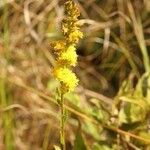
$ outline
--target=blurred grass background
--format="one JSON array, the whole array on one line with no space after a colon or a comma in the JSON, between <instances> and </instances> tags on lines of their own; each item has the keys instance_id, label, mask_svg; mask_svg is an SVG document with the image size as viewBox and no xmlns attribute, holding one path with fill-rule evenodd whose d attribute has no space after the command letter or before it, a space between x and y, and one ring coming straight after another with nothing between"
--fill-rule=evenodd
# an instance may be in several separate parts
<instances>
[{"instance_id":1,"label":"blurred grass background","mask_svg":"<svg viewBox=\"0 0 150 150\"><path fill-rule=\"evenodd\" d=\"M0 0L0 117L0 150L11 150L15 149L20 150L44 150L53 149L53 146L59 144L59 109L55 100L56 95L55 91L58 84L54 79L51 70L55 64L55 60L50 43L55 40L61 38L60 25L64 15L63 0ZM100 108L99 103L109 106L111 106L114 98L117 94L124 80L130 80L134 88L138 80L145 71L150 71L149 63L150 47L150 0L74 0L78 4L81 12L80 21L84 35L83 39L78 46L78 65L74 70L79 78L80 83L75 93L66 94L66 108L69 110L66 131L67 149L71 150L74 144L76 132L80 130L82 123L82 131L86 142L89 148L95 141L104 140L105 136L100 136L101 126L96 127L89 121L95 117L97 119L107 120L106 114L104 119L100 114L95 116L89 116L95 107ZM115 137L112 141L117 144ZM80 118L84 117L85 121Z\"/></svg>"}]
</instances>

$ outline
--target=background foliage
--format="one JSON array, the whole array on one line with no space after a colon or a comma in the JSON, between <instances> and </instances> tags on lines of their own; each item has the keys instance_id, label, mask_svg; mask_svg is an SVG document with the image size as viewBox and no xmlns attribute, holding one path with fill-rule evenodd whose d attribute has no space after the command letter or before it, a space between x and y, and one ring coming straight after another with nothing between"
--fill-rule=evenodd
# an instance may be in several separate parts
<instances>
[{"instance_id":1,"label":"background foliage","mask_svg":"<svg viewBox=\"0 0 150 150\"><path fill-rule=\"evenodd\" d=\"M79 56L78 61L78 65L74 70L80 80L80 84L74 93L70 93L65 96L65 106L67 110L66 139L67 149L82 150L133 150L150 150L149 110L150 106L150 61L149 57L150 53L150 0L144 0L74 0L78 3L81 13L80 20L84 37L80 42L77 52ZM11 150L15 149L20 150L28 150L32 149L37 150L43 149L44 150L53 149L55 144L55 150L59 149L59 108L56 100L58 96L56 90L58 83L53 77L51 70L55 64L54 57L50 43L53 41L61 38L60 25L62 18L63 20L64 0L0 0L0 117L0 150Z\"/></svg>"}]
</instances>

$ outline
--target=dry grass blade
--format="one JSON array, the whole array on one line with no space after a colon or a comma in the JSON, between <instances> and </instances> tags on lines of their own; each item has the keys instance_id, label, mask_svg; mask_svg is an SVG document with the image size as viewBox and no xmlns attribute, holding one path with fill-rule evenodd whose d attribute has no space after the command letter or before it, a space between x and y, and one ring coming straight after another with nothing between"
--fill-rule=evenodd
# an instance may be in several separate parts
<instances>
[{"instance_id":1,"label":"dry grass blade","mask_svg":"<svg viewBox=\"0 0 150 150\"><path fill-rule=\"evenodd\" d=\"M132 5L130 1L131 0L128 0L128 3L127 4L131 19L132 19L134 31L139 45L141 50L141 52L143 56L143 60L145 68L145 71L150 72L150 62L148 52L146 47L145 42L143 31L143 29L140 16L138 13L136 18L136 16Z\"/></svg>"}]
</instances>

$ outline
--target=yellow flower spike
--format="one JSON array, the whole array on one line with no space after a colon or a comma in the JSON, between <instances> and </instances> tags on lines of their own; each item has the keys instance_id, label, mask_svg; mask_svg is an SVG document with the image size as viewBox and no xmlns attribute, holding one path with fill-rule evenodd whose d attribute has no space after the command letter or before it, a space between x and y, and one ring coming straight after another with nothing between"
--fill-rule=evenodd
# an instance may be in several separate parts
<instances>
[{"instance_id":1,"label":"yellow flower spike","mask_svg":"<svg viewBox=\"0 0 150 150\"><path fill-rule=\"evenodd\" d=\"M77 5L70 0L68 0L65 5L66 18L64 20L63 18L62 27L62 31L67 42L70 43L78 43L79 39L81 39L83 36L82 32L79 31L78 16L80 15Z\"/></svg>"},{"instance_id":2,"label":"yellow flower spike","mask_svg":"<svg viewBox=\"0 0 150 150\"><path fill-rule=\"evenodd\" d=\"M63 66L63 65L74 66L75 66L77 62L77 58L76 49L74 46L75 45L71 45L65 50L67 51L63 51L59 56L57 60L59 64Z\"/></svg>"},{"instance_id":3,"label":"yellow flower spike","mask_svg":"<svg viewBox=\"0 0 150 150\"><path fill-rule=\"evenodd\" d=\"M78 83L78 78L77 80L76 76L70 69L71 66L75 66L77 62L76 45L78 42L83 36L82 32L79 29L78 18L80 14L77 5L71 0L67 0L67 1L65 4L65 13L66 15L62 22L61 26L62 32L64 36L64 39L61 41L56 42L53 44L54 52L56 55L56 65L57 67L53 69L54 75L60 82L61 84L61 90L63 93L64 94L68 92L73 91L75 87L76 87Z\"/></svg>"},{"instance_id":4,"label":"yellow flower spike","mask_svg":"<svg viewBox=\"0 0 150 150\"><path fill-rule=\"evenodd\" d=\"M54 75L60 82L62 87L61 89L63 93L69 92L74 90L77 85L79 81L76 76L72 71L65 67L61 68L57 67L59 68L54 69Z\"/></svg>"}]
</instances>

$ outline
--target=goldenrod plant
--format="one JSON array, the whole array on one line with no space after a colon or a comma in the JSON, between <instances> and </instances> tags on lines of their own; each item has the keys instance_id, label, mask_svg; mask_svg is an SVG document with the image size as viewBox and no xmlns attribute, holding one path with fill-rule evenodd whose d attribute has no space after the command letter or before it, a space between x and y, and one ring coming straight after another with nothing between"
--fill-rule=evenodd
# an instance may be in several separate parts
<instances>
[{"instance_id":1,"label":"goldenrod plant","mask_svg":"<svg viewBox=\"0 0 150 150\"><path fill-rule=\"evenodd\" d=\"M59 41L53 43L54 52L56 55L56 65L53 70L54 77L59 81L60 81L60 90L61 96L60 100L61 118L61 125L60 138L61 146L62 150L64 150L66 149L65 144L65 140L64 125L65 119L64 98L64 94L69 92L74 91L75 87L78 85L78 81L79 81L76 76L74 72L73 74L71 67L72 67L76 66L77 62L76 46L78 42L83 36L82 32L80 31L80 27L78 22L78 18L80 14L80 13L76 4L71 0L67 0L65 4L65 15L66 15L62 22L61 26L62 32L64 37L63 40Z\"/></svg>"}]
</instances>

